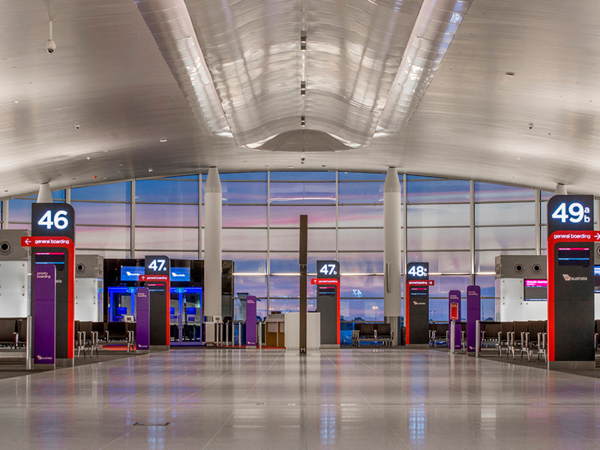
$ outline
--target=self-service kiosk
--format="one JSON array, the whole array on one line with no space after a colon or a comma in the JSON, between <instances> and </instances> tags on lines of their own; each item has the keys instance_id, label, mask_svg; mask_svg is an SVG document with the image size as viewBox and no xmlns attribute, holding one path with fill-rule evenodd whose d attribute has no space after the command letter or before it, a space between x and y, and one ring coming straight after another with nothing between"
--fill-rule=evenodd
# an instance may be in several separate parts
<instances>
[{"instance_id":1,"label":"self-service kiosk","mask_svg":"<svg viewBox=\"0 0 600 450\"><path fill-rule=\"evenodd\" d=\"M547 301L548 297L547 286L547 265L546 256L524 255L502 255L495 258L495 283L496 321L514 321L547 320Z\"/></svg>"},{"instance_id":2,"label":"self-service kiosk","mask_svg":"<svg viewBox=\"0 0 600 450\"><path fill-rule=\"evenodd\" d=\"M0 317L7 318L24 318L30 314L30 284L28 278L28 274L30 267L30 250L25 247L21 247L21 237L30 235L28 230L0 230Z\"/></svg>"},{"instance_id":3,"label":"self-service kiosk","mask_svg":"<svg viewBox=\"0 0 600 450\"><path fill-rule=\"evenodd\" d=\"M103 299L103 288L104 258L98 255L76 255L75 276L75 321L86 321L99 322L103 321L104 314Z\"/></svg>"}]
</instances>

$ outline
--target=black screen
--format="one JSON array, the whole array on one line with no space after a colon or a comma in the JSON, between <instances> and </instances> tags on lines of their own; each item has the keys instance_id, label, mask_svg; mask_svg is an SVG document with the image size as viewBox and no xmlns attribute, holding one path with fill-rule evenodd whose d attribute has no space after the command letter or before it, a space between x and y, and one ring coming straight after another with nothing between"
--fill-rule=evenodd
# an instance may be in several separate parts
<instances>
[{"instance_id":1,"label":"black screen","mask_svg":"<svg viewBox=\"0 0 600 450\"><path fill-rule=\"evenodd\" d=\"M575 266L586 267L590 266L590 248L562 247L558 247L558 264L561 266Z\"/></svg>"}]
</instances>

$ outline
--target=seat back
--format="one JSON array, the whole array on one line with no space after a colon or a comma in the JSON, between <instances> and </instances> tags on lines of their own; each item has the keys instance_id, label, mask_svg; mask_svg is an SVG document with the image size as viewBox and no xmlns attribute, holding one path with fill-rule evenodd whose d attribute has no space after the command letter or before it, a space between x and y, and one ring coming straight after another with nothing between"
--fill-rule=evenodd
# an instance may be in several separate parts
<instances>
[{"instance_id":1,"label":"seat back","mask_svg":"<svg viewBox=\"0 0 600 450\"><path fill-rule=\"evenodd\" d=\"M521 340L521 333L524 332L528 332L529 330L529 322L523 321L515 321L514 324L515 339L519 340L520 338Z\"/></svg>"},{"instance_id":2,"label":"seat back","mask_svg":"<svg viewBox=\"0 0 600 450\"><path fill-rule=\"evenodd\" d=\"M92 322L92 327L93 331L98 332L98 333L100 337L104 336L105 333L107 329L107 323L103 322Z\"/></svg>"},{"instance_id":3,"label":"seat back","mask_svg":"<svg viewBox=\"0 0 600 450\"><path fill-rule=\"evenodd\" d=\"M446 338L446 333L447 333L449 329L449 324L447 323L439 323L437 324L436 325L436 337Z\"/></svg>"},{"instance_id":4,"label":"seat back","mask_svg":"<svg viewBox=\"0 0 600 450\"><path fill-rule=\"evenodd\" d=\"M375 325L374 324L370 324L362 323L363 324L359 324L359 327L360 337L370 337L374 336Z\"/></svg>"},{"instance_id":5,"label":"seat back","mask_svg":"<svg viewBox=\"0 0 600 450\"><path fill-rule=\"evenodd\" d=\"M127 338L127 324L124 322L109 322L108 325L109 338L112 340L118 339L119 340L123 340Z\"/></svg>"},{"instance_id":6,"label":"seat back","mask_svg":"<svg viewBox=\"0 0 600 450\"><path fill-rule=\"evenodd\" d=\"M86 334L86 338L88 338L89 339L93 330L93 326L92 328L93 323L90 321L81 321L83 322L79 322L79 331L87 333Z\"/></svg>"},{"instance_id":7,"label":"seat back","mask_svg":"<svg viewBox=\"0 0 600 450\"><path fill-rule=\"evenodd\" d=\"M507 340L508 338L508 333L514 331L514 322L503 322L499 325L501 325L501 332L500 330L502 340Z\"/></svg>"},{"instance_id":8,"label":"seat back","mask_svg":"<svg viewBox=\"0 0 600 450\"><path fill-rule=\"evenodd\" d=\"M379 323L374 327L376 328L378 337L391 337L391 325L387 323Z\"/></svg>"},{"instance_id":9,"label":"seat back","mask_svg":"<svg viewBox=\"0 0 600 450\"><path fill-rule=\"evenodd\" d=\"M17 323L16 319L8 318L0 318L0 343L15 343L15 338L14 333L17 332Z\"/></svg>"},{"instance_id":10,"label":"seat back","mask_svg":"<svg viewBox=\"0 0 600 450\"><path fill-rule=\"evenodd\" d=\"M481 325L481 330L486 332L485 333L485 337L488 339L496 339L498 335L502 330L502 324L498 322L482 322Z\"/></svg>"},{"instance_id":11,"label":"seat back","mask_svg":"<svg viewBox=\"0 0 600 450\"><path fill-rule=\"evenodd\" d=\"M26 343L27 341L27 318L19 318L21 319L17 319L17 331L19 335L19 342L22 343Z\"/></svg>"}]
</instances>

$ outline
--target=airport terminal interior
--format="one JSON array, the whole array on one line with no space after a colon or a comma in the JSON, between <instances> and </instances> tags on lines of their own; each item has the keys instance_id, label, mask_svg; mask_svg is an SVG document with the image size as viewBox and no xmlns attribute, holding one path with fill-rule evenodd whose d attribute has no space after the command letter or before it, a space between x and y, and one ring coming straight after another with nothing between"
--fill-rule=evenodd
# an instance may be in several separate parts
<instances>
[{"instance_id":1,"label":"airport terminal interior","mask_svg":"<svg viewBox=\"0 0 600 450\"><path fill-rule=\"evenodd\" d=\"M600 1L587 0L0 0L0 449L307 449L360 447L384 449L599 449L600 443Z\"/></svg>"}]
</instances>

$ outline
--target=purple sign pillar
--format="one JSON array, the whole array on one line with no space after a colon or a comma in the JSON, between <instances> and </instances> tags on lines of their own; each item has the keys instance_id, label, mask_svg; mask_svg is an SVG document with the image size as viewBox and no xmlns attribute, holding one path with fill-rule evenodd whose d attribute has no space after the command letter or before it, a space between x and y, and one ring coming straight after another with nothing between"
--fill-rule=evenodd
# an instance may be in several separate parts
<instances>
[{"instance_id":1,"label":"purple sign pillar","mask_svg":"<svg viewBox=\"0 0 600 450\"><path fill-rule=\"evenodd\" d=\"M257 298L254 296L246 296L246 347L256 347L257 343L257 302Z\"/></svg>"},{"instance_id":2,"label":"purple sign pillar","mask_svg":"<svg viewBox=\"0 0 600 450\"><path fill-rule=\"evenodd\" d=\"M33 286L33 355L35 368L42 368L53 369L55 364L56 354L56 266L52 264L35 264Z\"/></svg>"},{"instance_id":3,"label":"purple sign pillar","mask_svg":"<svg viewBox=\"0 0 600 450\"><path fill-rule=\"evenodd\" d=\"M135 303L136 301L136 349L140 351L149 351L150 345L150 296L149 289L145 287L141 287L137 289Z\"/></svg>"},{"instance_id":4,"label":"purple sign pillar","mask_svg":"<svg viewBox=\"0 0 600 450\"><path fill-rule=\"evenodd\" d=\"M481 300L480 287L475 285L467 286L467 353L475 353L477 339L481 339L481 336L477 336L476 327L476 321L481 319Z\"/></svg>"},{"instance_id":5,"label":"purple sign pillar","mask_svg":"<svg viewBox=\"0 0 600 450\"><path fill-rule=\"evenodd\" d=\"M458 290L450 290L449 293L449 326L451 325L451 321L454 320L456 321L455 328L455 350L460 350L461 348L462 335L461 334L461 324L459 323L461 319L461 292ZM449 345L450 348L450 342Z\"/></svg>"}]
</instances>

